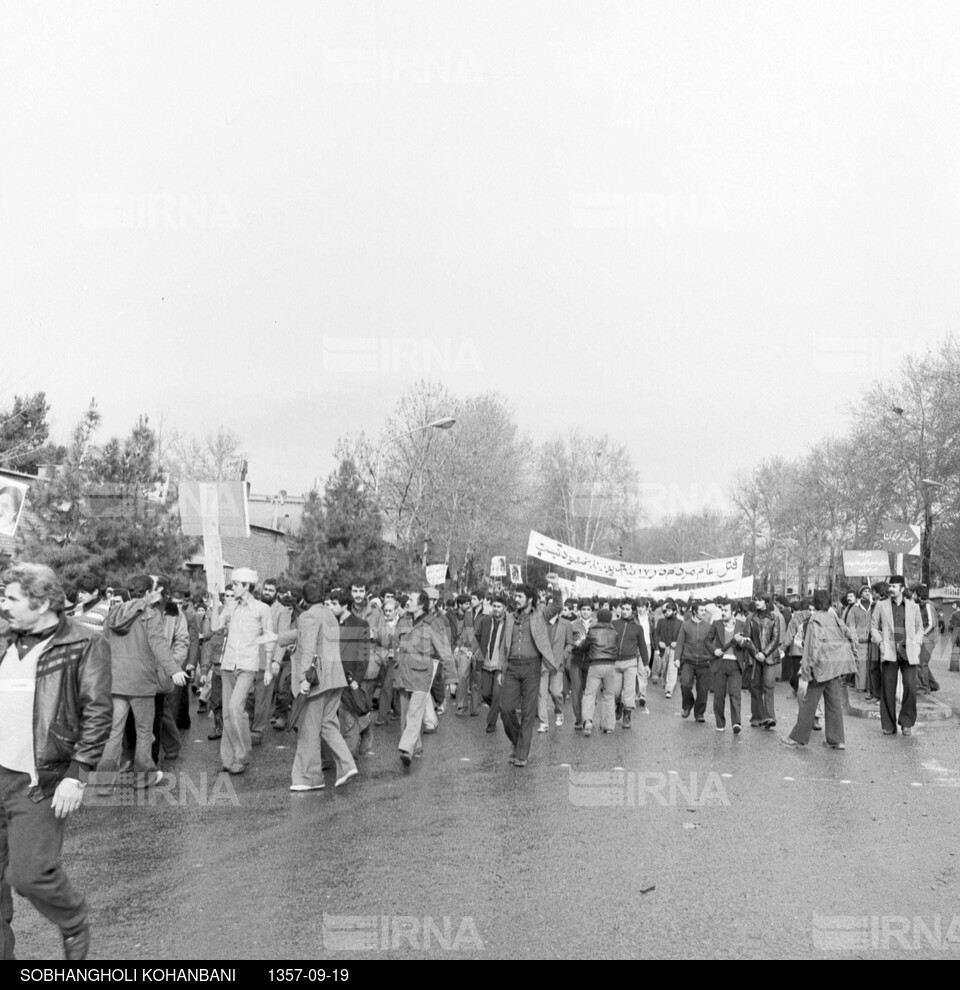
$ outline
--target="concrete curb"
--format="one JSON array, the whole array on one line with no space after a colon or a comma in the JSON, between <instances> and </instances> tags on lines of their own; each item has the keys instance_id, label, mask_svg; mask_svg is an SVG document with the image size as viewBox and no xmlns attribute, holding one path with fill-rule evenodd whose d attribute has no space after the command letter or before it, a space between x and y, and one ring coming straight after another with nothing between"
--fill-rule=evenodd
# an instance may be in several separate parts
<instances>
[{"instance_id":1,"label":"concrete curb","mask_svg":"<svg viewBox=\"0 0 960 990\"><path fill-rule=\"evenodd\" d=\"M955 711L954 707L929 696L923 696L918 700L917 711L917 723L924 723L951 720L959 711ZM880 720L879 706L869 706L851 699L849 692L847 692L844 707L845 713L854 717Z\"/></svg>"}]
</instances>

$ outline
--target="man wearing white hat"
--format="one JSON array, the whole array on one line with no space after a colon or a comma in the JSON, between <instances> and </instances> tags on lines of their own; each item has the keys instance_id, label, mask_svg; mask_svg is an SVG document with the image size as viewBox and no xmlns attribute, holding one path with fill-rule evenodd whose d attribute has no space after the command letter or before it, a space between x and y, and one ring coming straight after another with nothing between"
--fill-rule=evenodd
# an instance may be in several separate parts
<instances>
[{"instance_id":1,"label":"man wearing white hat","mask_svg":"<svg viewBox=\"0 0 960 990\"><path fill-rule=\"evenodd\" d=\"M249 720L245 711L246 699L261 667L261 650L271 655L277 638L272 611L266 604L255 599L252 594L258 580L256 572L248 568L235 568L232 574L233 600L228 600L224 612L219 614L215 600L212 626L214 630L227 626L227 635L221 664L223 719L223 732L220 749L222 768L232 774L243 774L251 759L251 738ZM272 669L268 666L264 672L264 685L268 686L273 678Z\"/></svg>"}]
</instances>

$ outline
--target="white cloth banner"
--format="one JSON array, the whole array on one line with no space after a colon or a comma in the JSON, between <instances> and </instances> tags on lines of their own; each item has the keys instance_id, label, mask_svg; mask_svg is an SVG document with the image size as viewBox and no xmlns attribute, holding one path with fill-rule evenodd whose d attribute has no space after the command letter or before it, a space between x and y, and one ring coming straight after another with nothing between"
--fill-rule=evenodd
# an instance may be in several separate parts
<instances>
[{"instance_id":1,"label":"white cloth banner","mask_svg":"<svg viewBox=\"0 0 960 990\"><path fill-rule=\"evenodd\" d=\"M602 557L582 551L551 539L535 531L531 531L528 543L527 554L555 565L588 574L628 582L631 587L642 583L651 589L661 586L674 586L712 581L719 582L742 578L743 555L733 557L668 564L637 564Z\"/></svg>"},{"instance_id":2,"label":"white cloth banner","mask_svg":"<svg viewBox=\"0 0 960 990\"><path fill-rule=\"evenodd\" d=\"M642 596L655 598L659 600L669 598L685 601L690 597L703 599L707 598L724 597L735 599L752 597L754 588L754 576L738 579L701 588L677 587L666 589L658 589L652 592L644 588L622 588L596 582L580 576L575 580L559 579L559 583L564 599L571 597L586 597L617 598Z\"/></svg>"}]
</instances>

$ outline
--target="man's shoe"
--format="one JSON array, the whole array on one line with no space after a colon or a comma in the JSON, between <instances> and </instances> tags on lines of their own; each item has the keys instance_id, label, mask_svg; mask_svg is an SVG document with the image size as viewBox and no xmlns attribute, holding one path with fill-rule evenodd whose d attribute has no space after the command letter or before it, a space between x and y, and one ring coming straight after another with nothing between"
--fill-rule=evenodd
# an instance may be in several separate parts
<instances>
[{"instance_id":1,"label":"man's shoe","mask_svg":"<svg viewBox=\"0 0 960 990\"><path fill-rule=\"evenodd\" d=\"M769 730L775 728L777 723L775 719L766 719L761 723L762 727Z\"/></svg>"},{"instance_id":2,"label":"man's shoe","mask_svg":"<svg viewBox=\"0 0 960 990\"><path fill-rule=\"evenodd\" d=\"M593 721L586 721L583 726L583 733L586 738L592 735L593 727Z\"/></svg>"},{"instance_id":3,"label":"man's shoe","mask_svg":"<svg viewBox=\"0 0 960 990\"><path fill-rule=\"evenodd\" d=\"M813 731L822 731L821 721L819 717L815 717L813 723L812 727Z\"/></svg>"},{"instance_id":4,"label":"man's shoe","mask_svg":"<svg viewBox=\"0 0 960 990\"><path fill-rule=\"evenodd\" d=\"M692 708L683 708L681 715L685 719L689 717L692 712Z\"/></svg>"},{"instance_id":5,"label":"man's shoe","mask_svg":"<svg viewBox=\"0 0 960 990\"><path fill-rule=\"evenodd\" d=\"M555 719L555 727L561 727L564 723L564 718L563 713L557 713Z\"/></svg>"},{"instance_id":6,"label":"man's shoe","mask_svg":"<svg viewBox=\"0 0 960 990\"><path fill-rule=\"evenodd\" d=\"M216 719L214 727L212 732L208 734L208 740L217 740L221 739L223 732L223 724L221 719Z\"/></svg>"},{"instance_id":7,"label":"man's shoe","mask_svg":"<svg viewBox=\"0 0 960 990\"><path fill-rule=\"evenodd\" d=\"M574 728L575 731L582 731L584 727L582 721L575 721Z\"/></svg>"},{"instance_id":8,"label":"man's shoe","mask_svg":"<svg viewBox=\"0 0 960 990\"><path fill-rule=\"evenodd\" d=\"M749 724L751 728L762 727L764 723L760 721L751 720Z\"/></svg>"},{"instance_id":9,"label":"man's shoe","mask_svg":"<svg viewBox=\"0 0 960 990\"><path fill-rule=\"evenodd\" d=\"M901 727L901 731L903 736L908 736L912 735L912 727Z\"/></svg>"},{"instance_id":10,"label":"man's shoe","mask_svg":"<svg viewBox=\"0 0 960 990\"><path fill-rule=\"evenodd\" d=\"M897 731L893 730L883 729L881 734L888 735L895 735Z\"/></svg>"},{"instance_id":11,"label":"man's shoe","mask_svg":"<svg viewBox=\"0 0 960 990\"><path fill-rule=\"evenodd\" d=\"M525 767L527 764L527 760L523 759L515 759L511 762L513 762L514 767L519 768Z\"/></svg>"},{"instance_id":12,"label":"man's shoe","mask_svg":"<svg viewBox=\"0 0 960 990\"><path fill-rule=\"evenodd\" d=\"M485 731L487 733L494 733L496 730L496 726L494 725L487 725Z\"/></svg>"},{"instance_id":13,"label":"man's shoe","mask_svg":"<svg viewBox=\"0 0 960 990\"><path fill-rule=\"evenodd\" d=\"M791 748L800 748L802 744L799 743L788 736L780 736L779 741L784 745Z\"/></svg>"},{"instance_id":14,"label":"man's shoe","mask_svg":"<svg viewBox=\"0 0 960 990\"><path fill-rule=\"evenodd\" d=\"M665 692L665 696L664 694L665 699L671 699L672 697L672 692Z\"/></svg>"},{"instance_id":15,"label":"man's shoe","mask_svg":"<svg viewBox=\"0 0 960 990\"><path fill-rule=\"evenodd\" d=\"M86 960L88 954L90 941L90 935L89 926L84 923L84 926L72 936L62 935L65 960L72 961Z\"/></svg>"},{"instance_id":16,"label":"man's shoe","mask_svg":"<svg viewBox=\"0 0 960 990\"><path fill-rule=\"evenodd\" d=\"M646 698L638 698L636 704L638 708L645 708L646 704Z\"/></svg>"},{"instance_id":17,"label":"man's shoe","mask_svg":"<svg viewBox=\"0 0 960 990\"><path fill-rule=\"evenodd\" d=\"M538 726L537 731L539 733L544 733L548 732L548 726L544 723L542 723Z\"/></svg>"},{"instance_id":18,"label":"man's shoe","mask_svg":"<svg viewBox=\"0 0 960 990\"><path fill-rule=\"evenodd\" d=\"M388 725L387 721L381 718L377 718L374 722L374 725L382 727Z\"/></svg>"},{"instance_id":19,"label":"man's shoe","mask_svg":"<svg viewBox=\"0 0 960 990\"><path fill-rule=\"evenodd\" d=\"M631 729L632 725L632 710L624 710L622 721L622 728L625 730Z\"/></svg>"},{"instance_id":20,"label":"man's shoe","mask_svg":"<svg viewBox=\"0 0 960 990\"><path fill-rule=\"evenodd\" d=\"M825 739L821 745L825 748L837 750L845 750L845 744L841 743L836 744L830 743L829 744Z\"/></svg>"},{"instance_id":21,"label":"man's shoe","mask_svg":"<svg viewBox=\"0 0 960 990\"><path fill-rule=\"evenodd\" d=\"M295 792L304 792L324 789L325 785L324 782L317 785L295 784L290 785L290 791Z\"/></svg>"},{"instance_id":22,"label":"man's shoe","mask_svg":"<svg viewBox=\"0 0 960 990\"><path fill-rule=\"evenodd\" d=\"M457 708L454 714L458 717L467 717L468 713L467 709L463 709Z\"/></svg>"},{"instance_id":23,"label":"man's shoe","mask_svg":"<svg viewBox=\"0 0 960 990\"><path fill-rule=\"evenodd\" d=\"M334 786L339 787L347 782L355 776L357 776L359 772L355 766L345 772L341 777L337 779Z\"/></svg>"},{"instance_id":24,"label":"man's shoe","mask_svg":"<svg viewBox=\"0 0 960 990\"><path fill-rule=\"evenodd\" d=\"M399 750L399 757L404 767L410 767L412 763L412 757L407 751Z\"/></svg>"},{"instance_id":25,"label":"man's shoe","mask_svg":"<svg viewBox=\"0 0 960 990\"><path fill-rule=\"evenodd\" d=\"M262 734L258 732L254 733L252 731L251 736L251 746L257 746L262 745L263 739Z\"/></svg>"},{"instance_id":26,"label":"man's shoe","mask_svg":"<svg viewBox=\"0 0 960 990\"><path fill-rule=\"evenodd\" d=\"M446 709L445 705L441 704L440 706L436 708L436 714L439 716L444 714Z\"/></svg>"},{"instance_id":27,"label":"man's shoe","mask_svg":"<svg viewBox=\"0 0 960 990\"><path fill-rule=\"evenodd\" d=\"M238 764L228 768L228 773L231 775L241 775L246 772L247 768L246 764Z\"/></svg>"},{"instance_id":28,"label":"man's shoe","mask_svg":"<svg viewBox=\"0 0 960 990\"><path fill-rule=\"evenodd\" d=\"M725 730L725 726L718 725L714 727L717 732L724 732Z\"/></svg>"},{"instance_id":29,"label":"man's shoe","mask_svg":"<svg viewBox=\"0 0 960 990\"><path fill-rule=\"evenodd\" d=\"M143 778L136 780L134 786L140 788L158 785L164 778L164 774L159 770L148 772Z\"/></svg>"},{"instance_id":30,"label":"man's shoe","mask_svg":"<svg viewBox=\"0 0 960 990\"><path fill-rule=\"evenodd\" d=\"M732 730L734 735L739 735L742 729L741 724L733 724Z\"/></svg>"},{"instance_id":31,"label":"man's shoe","mask_svg":"<svg viewBox=\"0 0 960 990\"><path fill-rule=\"evenodd\" d=\"M705 719L706 718L698 717L694 720L698 723L705 723Z\"/></svg>"}]
</instances>

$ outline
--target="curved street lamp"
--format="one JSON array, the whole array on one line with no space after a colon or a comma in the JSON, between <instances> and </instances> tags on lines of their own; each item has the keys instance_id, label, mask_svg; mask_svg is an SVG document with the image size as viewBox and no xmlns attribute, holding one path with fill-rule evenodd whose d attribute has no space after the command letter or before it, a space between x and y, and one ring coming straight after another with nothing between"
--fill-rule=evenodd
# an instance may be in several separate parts
<instances>
[{"instance_id":1,"label":"curved street lamp","mask_svg":"<svg viewBox=\"0 0 960 990\"><path fill-rule=\"evenodd\" d=\"M432 429L448 430L457 422L455 417L442 417L433 421L390 438L383 442L379 448L375 467L374 492L375 497L379 493L380 470L382 453L386 446L396 441L416 433Z\"/></svg>"}]
</instances>

